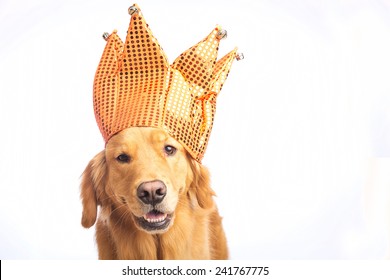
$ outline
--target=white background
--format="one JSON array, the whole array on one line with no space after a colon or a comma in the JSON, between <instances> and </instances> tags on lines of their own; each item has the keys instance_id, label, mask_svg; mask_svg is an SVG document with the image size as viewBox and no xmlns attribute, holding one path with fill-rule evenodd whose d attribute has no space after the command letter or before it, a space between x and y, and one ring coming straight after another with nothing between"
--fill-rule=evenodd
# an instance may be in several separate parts
<instances>
[{"instance_id":1,"label":"white background","mask_svg":"<svg viewBox=\"0 0 390 280\"><path fill-rule=\"evenodd\" d=\"M139 4L148 23L172 62L184 50L201 40L218 24L228 30L228 39L221 43L221 55L238 46L246 59L234 63L229 77L219 97L217 114L204 163L212 172L212 181L228 238L232 259L382 259L390 256L390 0L333 0L323 1L297 0L151 1L139 0ZM0 224L0 259L97 259L93 228L87 230L81 227L81 204L79 198L80 176L89 160L105 146L95 121L92 106L92 86L94 74L105 44L101 34L116 29L124 39L130 18L126 9L133 3L128 1L76 0L60 1L48 0L22 1L0 0Z\"/></svg>"}]
</instances>

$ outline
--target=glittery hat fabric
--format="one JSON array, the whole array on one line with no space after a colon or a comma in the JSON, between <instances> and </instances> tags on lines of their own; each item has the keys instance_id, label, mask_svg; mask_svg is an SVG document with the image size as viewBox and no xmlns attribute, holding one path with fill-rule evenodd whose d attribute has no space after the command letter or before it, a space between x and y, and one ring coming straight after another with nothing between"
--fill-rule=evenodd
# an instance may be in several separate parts
<instances>
[{"instance_id":1,"label":"glittery hat fabric","mask_svg":"<svg viewBox=\"0 0 390 280\"><path fill-rule=\"evenodd\" d=\"M107 43L95 75L93 100L96 120L103 137L106 142L115 134L128 127L157 127L164 130L184 146L193 158L200 162L204 155L212 127L216 108L216 99L228 74L233 61L236 56L236 49L232 51L217 61L218 43L225 33L220 27L216 27L207 37L180 55L170 66L167 57L149 28L138 6L134 4L131 8L132 14L125 43L123 43L115 30L107 39Z\"/></svg>"}]
</instances>

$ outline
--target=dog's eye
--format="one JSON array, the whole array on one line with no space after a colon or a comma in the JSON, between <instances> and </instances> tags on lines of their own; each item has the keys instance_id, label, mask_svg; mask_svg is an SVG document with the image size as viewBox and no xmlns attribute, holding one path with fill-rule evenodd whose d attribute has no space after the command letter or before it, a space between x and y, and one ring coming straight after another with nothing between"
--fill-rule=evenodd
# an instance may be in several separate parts
<instances>
[{"instance_id":1,"label":"dog's eye","mask_svg":"<svg viewBox=\"0 0 390 280\"><path fill-rule=\"evenodd\" d=\"M126 154L120 154L116 159L120 162L126 163L130 161L130 157Z\"/></svg>"},{"instance_id":2,"label":"dog's eye","mask_svg":"<svg viewBox=\"0 0 390 280\"><path fill-rule=\"evenodd\" d=\"M170 156L174 155L175 154L177 149L174 147L170 145L166 145L164 148L166 154Z\"/></svg>"}]
</instances>

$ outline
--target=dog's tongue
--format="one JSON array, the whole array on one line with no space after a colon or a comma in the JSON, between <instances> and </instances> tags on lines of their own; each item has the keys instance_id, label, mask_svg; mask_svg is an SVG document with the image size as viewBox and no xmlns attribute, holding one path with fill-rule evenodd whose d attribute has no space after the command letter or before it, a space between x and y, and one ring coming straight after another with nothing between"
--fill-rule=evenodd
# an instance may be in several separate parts
<instances>
[{"instance_id":1,"label":"dog's tongue","mask_svg":"<svg viewBox=\"0 0 390 280\"><path fill-rule=\"evenodd\" d=\"M163 213L156 211L152 210L154 211L151 211L145 215L148 219L157 219L163 217L164 215Z\"/></svg>"},{"instance_id":2,"label":"dog's tongue","mask_svg":"<svg viewBox=\"0 0 390 280\"><path fill-rule=\"evenodd\" d=\"M145 215L144 214L144 219L150 222L159 222L164 220L167 216L168 215L154 210L149 212Z\"/></svg>"}]
</instances>

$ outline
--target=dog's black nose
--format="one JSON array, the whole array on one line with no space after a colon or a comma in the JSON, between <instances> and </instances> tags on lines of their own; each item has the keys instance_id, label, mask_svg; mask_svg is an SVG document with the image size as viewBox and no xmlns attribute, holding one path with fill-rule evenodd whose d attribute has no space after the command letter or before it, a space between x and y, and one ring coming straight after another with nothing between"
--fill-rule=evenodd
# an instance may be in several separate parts
<instances>
[{"instance_id":1,"label":"dog's black nose","mask_svg":"<svg viewBox=\"0 0 390 280\"><path fill-rule=\"evenodd\" d=\"M161 202L164 198L166 194L167 189L165 185L162 181L156 180L154 181L145 182L141 184L140 185L137 190L137 195L138 197L143 203L155 205Z\"/></svg>"}]
</instances>

